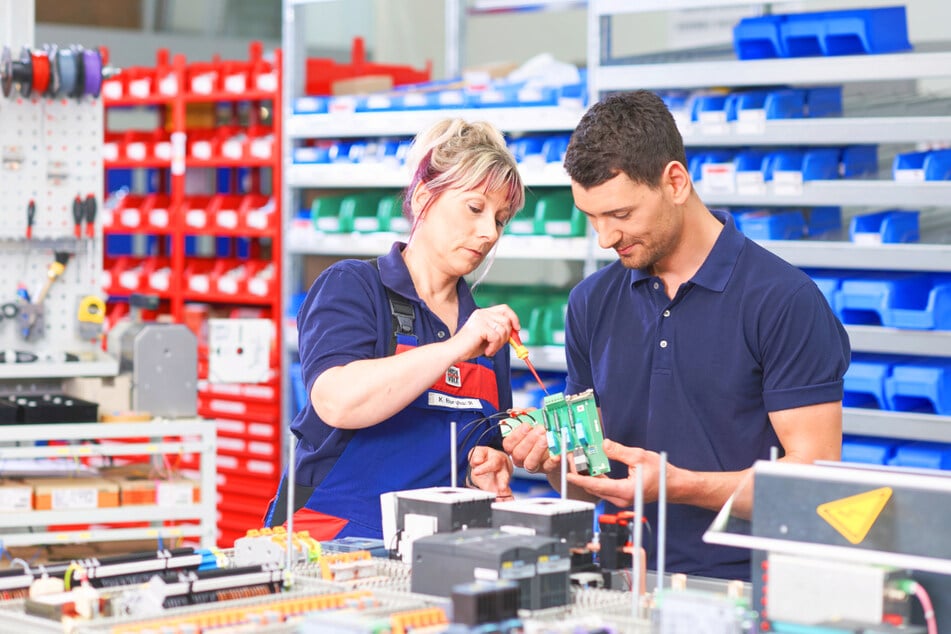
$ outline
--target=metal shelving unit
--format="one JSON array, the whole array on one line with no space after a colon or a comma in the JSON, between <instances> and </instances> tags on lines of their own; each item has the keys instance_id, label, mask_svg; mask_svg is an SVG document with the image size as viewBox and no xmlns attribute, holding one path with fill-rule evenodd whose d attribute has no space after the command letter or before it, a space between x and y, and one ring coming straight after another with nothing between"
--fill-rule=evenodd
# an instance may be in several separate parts
<instances>
[{"instance_id":1,"label":"metal shelving unit","mask_svg":"<svg viewBox=\"0 0 951 634\"><path fill-rule=\"evenodd\" d=\"M706 88L710 86L809 85L899 81L951 77L951 52L912 52L869 56L817 57L755 60L718 60L641 64L613 63L610 59L610 19L616 14L677 9L722 7L740 3L729 0L679 0L630 3L619 0L589 0L588 82L592 100L603 92L641 88L654 90ZM951 116L870 116L757 122L753 125L734 123L716 125L692 124L682 129L687 146L819 145L867 143L909 143L951 140ZM900 182L880 180L811 181L792 187L771 185L759 194L704 190L702 180L697 190L708 206L816 206L827 205L886 208L948 207L951 196L951 182ZM951 271L951 244L900 244L866 245L829 241L762 241L762 245L798 267ZM951 419L943 416L846 408L843 430L850 433L918 440L951 441ZM865 326L846 326L855 351L951 357L951 332L903 330Z\"/></svg>"},{"instance_id":2,"label":"metal shelving unit","mask_svg":"<svg viewBox=\"0 0 951 634\"><path fill-rule=\"evenodd\" d=\"M174 506L142 505L70 510L47 510L0 514L0 543L5 547L62 543L76 543L142 539L172 539L180 537L199 537L203 548L214 548L216 541L215 457L216 453L216 429L213 423L196 419L176 419L139 423L10 425L3 428L3 444L0 448L0 475L4 470L4 461L40 458L82 458L116 456L148 456L192 453L200 455L200 503ZM152 521L153 526L138 528L100 528L100 523ZM41 526L94 524L90 529L35 530ZM162 526L163 522L172 520L198 520L196 525ZM33 445L51 438L69 442L64 445Z\"/></svg>"}]
</instances>

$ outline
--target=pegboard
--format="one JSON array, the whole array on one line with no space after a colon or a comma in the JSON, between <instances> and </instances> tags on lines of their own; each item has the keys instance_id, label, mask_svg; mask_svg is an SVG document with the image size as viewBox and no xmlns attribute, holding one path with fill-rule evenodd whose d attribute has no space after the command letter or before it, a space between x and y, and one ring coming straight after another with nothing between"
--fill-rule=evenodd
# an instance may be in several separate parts
<instances>
[{"instance_id":1,"label":"pegboard","mask_svg":"<svg viewBox=\"0 0 951 634\"><path fill-rule=\"evenodd\" d=\"M35 302L48 278L50 267L58 254L68 254L64 272L53 282L42 304L42 323L31 328L27 339L23 314L0 320L0 350L6 351L5 363L0 364L0 379L42 375L47 367L53 376L115 374L112 363L104 364L100 341L83 336L79 324L80 302L89 295L104 298L101 291L102 267L101 193L103 181L102 149L103 113L101 98L26 98L16 95L6 99L0 96L0 297L0 307L10 303L23 307L22 290ZM74 202L78 197L81 201L94 200L97 209L91 230L84 212L78 239L74 219ZM11 364L9 351L18 351L37 356L37 361ZM28 208L32 200L35 209L31 234L28 238Z\"/></svg>"}]
</instances>

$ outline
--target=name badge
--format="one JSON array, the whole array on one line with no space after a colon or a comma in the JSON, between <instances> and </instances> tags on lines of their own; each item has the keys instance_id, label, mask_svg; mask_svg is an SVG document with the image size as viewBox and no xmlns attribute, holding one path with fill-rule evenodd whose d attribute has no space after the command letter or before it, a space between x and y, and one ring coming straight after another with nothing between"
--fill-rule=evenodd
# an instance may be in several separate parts
<instances>
[{"instance_id":1,"label":"name badge","mask_svg":"<svg viewBox=\"0 0 951 634\"><path fill-rule=\"evenodd\" d=\"M428 404L431 406L438 406L457 409L477 410L481 408L481 403L478 399L468 398L458 398L430 391L428 394Z\"/></svg>"}]
</instances>

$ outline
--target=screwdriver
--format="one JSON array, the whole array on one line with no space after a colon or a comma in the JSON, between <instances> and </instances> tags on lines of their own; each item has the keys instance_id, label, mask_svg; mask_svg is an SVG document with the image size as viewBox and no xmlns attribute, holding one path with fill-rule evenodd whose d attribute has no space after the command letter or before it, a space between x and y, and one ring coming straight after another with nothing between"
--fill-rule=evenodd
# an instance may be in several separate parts
<instances>
[{"instance_id":1,"label":"screwdriver","mask_svg":"<svg viewBox=\"0 0 951 634\"><path fill-rule=\"evenodd\" d=\"M550 395L547 389L529 358L529 350L521 341L517 330L513 330L510 337L509 342L515 351L517 358L521 359L532 373L534 377L546 395Z\"/></svg>"}]
</instances>

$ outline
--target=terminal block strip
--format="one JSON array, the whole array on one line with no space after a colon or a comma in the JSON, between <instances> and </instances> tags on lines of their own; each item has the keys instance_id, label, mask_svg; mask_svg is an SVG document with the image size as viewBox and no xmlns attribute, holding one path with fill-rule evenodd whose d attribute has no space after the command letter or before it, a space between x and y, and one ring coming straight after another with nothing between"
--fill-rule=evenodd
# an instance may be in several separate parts
<instances>
[{"instance_id":1,"label":"terminal block strip","mask_svg":"<svg viewBox=\"0 0 951 634\"><path fill-rule=\"evenodd\" d=\"M549 450L552 455L562 455L562 430L567 429L566 449L571 455L576 470L580 473L590 475L600 475L610 471L610 464L602 449L603 433L593 391L589 389L577 395L553 394L544 398L542 408L526 412L518 412L500 422L502 435L506 436L523 422L527 422L532 426L542 425L546 428Z\"/></svg>"}]
</instances>

